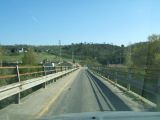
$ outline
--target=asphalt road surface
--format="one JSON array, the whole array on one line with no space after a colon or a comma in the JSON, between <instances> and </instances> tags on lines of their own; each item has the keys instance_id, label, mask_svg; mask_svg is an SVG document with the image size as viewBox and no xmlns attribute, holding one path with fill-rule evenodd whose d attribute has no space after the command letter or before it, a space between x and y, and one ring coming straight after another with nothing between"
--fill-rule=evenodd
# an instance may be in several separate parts
<instances>
[{"instance_id":1,"label":"asphalt road surface","mask_svg":"<svg viewBox=\"0 0 160 120\"><path fill-rule=\"evenodd\" d=\"M50 108L46 114L45 116L50 116L72 113L90 112L103 111L129 111L130 109L126 104L113 93L108 89L104 83L99 80L93 75L88 72L87 71L85 68L82 68L74 81L70 87L66 89Z\"/></svg>"}]
</instances>

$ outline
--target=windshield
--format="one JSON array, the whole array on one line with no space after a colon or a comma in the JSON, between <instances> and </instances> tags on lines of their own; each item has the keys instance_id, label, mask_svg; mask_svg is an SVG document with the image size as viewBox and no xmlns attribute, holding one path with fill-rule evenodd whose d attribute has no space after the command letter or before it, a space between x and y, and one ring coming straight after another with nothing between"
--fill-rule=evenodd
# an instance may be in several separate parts
<instances>
[{"instance_id":1,"label":"windshield","mask_svg":"<svg viewBox=\"0 0 160 120\"><path fill-rule=\"evenodd\" d=\"M1 0L0 3L0 115L0 119L18 119L34 117L38 118L63 115L65 114L78 113L118 111L155 112L160 110L160 23L159 25L160 17L160 0L81 0Z\"/></svg>"}]
</instances>

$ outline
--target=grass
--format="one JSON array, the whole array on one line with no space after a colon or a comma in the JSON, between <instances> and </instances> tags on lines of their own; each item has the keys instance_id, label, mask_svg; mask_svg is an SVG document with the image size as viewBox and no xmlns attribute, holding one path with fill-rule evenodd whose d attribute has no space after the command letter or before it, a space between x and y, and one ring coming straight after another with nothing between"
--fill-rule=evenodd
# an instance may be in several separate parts
<instances>
[{"instance_id":1,"label":"grass","mask_svg":"<svg viewBox=\"0 0 160 120\"><path fill-rule=\"evenodd\" d=\"M55 61L59 60L59 57L48 53L37 53L37 62L39 63L45 59L49 60L50 61ZM4 55L3 58L4 61L13 62L18 61L22 61L23 55L23 53L19 54L13 55Z\"/></svg>"},{"instance_id":2,"label":"grass","mask_svg":"<svg viewBox=\"0 0 160 120\"><path fill-rule=\"evenodd\" d=\"M39 62L44 61L42 60L46 59L50 61L58 61L59 59L59 57L48 53L38 53L37 56L38 59L36 60Z\"/></svg>"},{"instance_id":3,"label":"grass","mask_svg":"<svg viewBox=\"0 0 160 120\"><path fill-rule=\"evenodd\" d=\"M23 54L17 54L15 55L5 55L3 56L3 60L6 61L10 62L21 61L23 56Z\"/></svg>"}]
</instances>

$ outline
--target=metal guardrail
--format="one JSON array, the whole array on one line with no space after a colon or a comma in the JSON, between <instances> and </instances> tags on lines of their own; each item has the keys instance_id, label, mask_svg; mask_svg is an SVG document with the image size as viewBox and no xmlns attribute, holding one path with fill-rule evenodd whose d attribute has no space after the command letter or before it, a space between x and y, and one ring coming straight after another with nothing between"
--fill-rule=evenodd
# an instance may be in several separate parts
<instances>
[{"instance_id":1,"label":"metal guardrail","mask_svg":"<svg viewBox=\"0 0 160 120\"><path fill-rule=\"evenodd\" d=\"M154 83L151 84L147 83L143 83L145 82L144 79L150 79L146 77L148 76L146 72L147 68L132 68L118 67L120 68L111 67L105 68L101 67L92 67L94 68L89 68L93 71L103 76L109 80L111 80L116 85L120 85L124 87L127 91L131 91L140 96L154 103L159 104L157 97L159 96L158 87L159 87L158 84ZM158 71L160 71L160 69L153 68L149 69L151 71L155 74L151 75L153 76L151 79L159 79L155 77L154 76L155 75L159 75ZM144 91L145 93L146 96L144 96Z\"/></svg>"},{"instance_id":2,"label":"metal guardrail","mask_svg":"<svg viewBox=\"0 0 160 120\"><path fill-rule=\"evenodd\" d=\"M0 80L3 79L12 78L17 77L21 78L19 77L21 76L31 75L41 73L47 74L45 73L51 72L55 73L64 70L62 69L66 70L72 68L68 66L55 66L57 67L49 66L10 66L8 67L0 67L0 70L9 69L15 69L16 71L16 73L15 74L5 75L1 75L0 73ZM25 72L21 73L20 70L23 69L36 69L34 68L38 68L43 69L41 71L27 72L23 73ZM47 70L44 68L52 68L55 70Z\"/></svg>"},{"instance_id":3,"label":"metal guardrail","mask_svg":"<svg viewBox=\"0 0 160 120\"><path fill-rule=\"evenodd\" d=\"M113 81L105 77L98 73L96 73L93 71L91 71L89 70L90 73L94 75L96 74L98 76L110 82L110 83L124 91L125 91L130 94L143 101L146 103L147 103L153 107L155 108L158 106L156 104L145 98L132 91L129 90L128 92L128 89L122 86L117 83L114 82L116 81Z\"/></svg>"},{"instance_id":4,"label":"metal guardrail","mask_svg":"<svg viewBox=\"0 0 160 120\"><path fill-rule=\"evenodd\" d=\"M9 97L13 95L17 95L17 103L20 103L20 93L26 90L41 84L45 87L46 83L47 82L54 79L65 75L79 68L73 68L66 66L64 66L56 67L60 69L49 70L45 70L44 67L52 67L50 66L20 66L22 67L16 66L17 67L11 66L13 67L0 67L0 69L16 69L16 74L10 75L6 75L0 76L0 80L3 79L9 78L13 78L16 77L17 81L14 83L3 86L0 87L0 100L2 100ZM25 69L28 68L43 68L43 70L41 71L29 72L21 73L20 74L19 69ZM21 81L21 77L24 76L26 76L34 74L44 73L44 76L40 76L38 77L25 80ZM51 73L47 75L46 72L51 72ZM61 69L64 68L66 69Z\"/></svg>"}]
</instances>

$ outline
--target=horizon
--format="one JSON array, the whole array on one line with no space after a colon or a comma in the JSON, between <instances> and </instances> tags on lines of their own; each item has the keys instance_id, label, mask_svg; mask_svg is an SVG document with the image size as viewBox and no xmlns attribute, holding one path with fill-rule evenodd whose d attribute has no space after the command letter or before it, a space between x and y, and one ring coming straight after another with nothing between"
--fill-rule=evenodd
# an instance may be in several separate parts
<instances>
[{"instance_id":1,"label":"horizon","mask_svg":"<svg viewBox=\"0 0 160 120\"><path fill-rule=\"evenodd\" d=\"M121 44L122 45L118 45L111 43L99 43L87 42L89 43L85 42L81 43L83 42L76 43L66 44L61 44L61 46L69 46L73 44L73 45L82 44L80 43L84 44L88 44L92 45L90 44L97 45L110 45L117 46L121 47L119 46L124 45L124 47L125 47L136 44L141 43L145 43L149 41L141 41L139 42L131 43L127 45ZM51 44L53 45L46 44L41 45L43 44L39 45L34 44L36 45L32 44L0 44L0 46L33 46L37 47L42 46L59 46L59 44Z\"/></svg>"},{"instance_id":2,"label":"horizon","mask_svg":"<svg viewBox=\"0 0 160 120\"><path fill-rule=\"evenodd\" d=\"M129 0L120 0L122 1L114 0L90 0L86 1L84 0L78 1L70 0L60 0L55 1L49 0L26 0L15 0L17 1L9 0L0 1L0 37L0 44L5 45L23 44L34 45L58 45L58 40L61 40L61 44L66 45L80 43L100 43L112 44L120 46L122 44L126 46L131 43L146 42L148 37L153 34L160 34L160 23L159 25L160 16L159 12L160 0Z\"/></svg>"}]
</instances>

